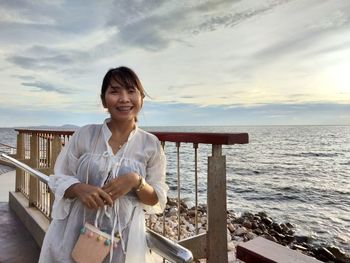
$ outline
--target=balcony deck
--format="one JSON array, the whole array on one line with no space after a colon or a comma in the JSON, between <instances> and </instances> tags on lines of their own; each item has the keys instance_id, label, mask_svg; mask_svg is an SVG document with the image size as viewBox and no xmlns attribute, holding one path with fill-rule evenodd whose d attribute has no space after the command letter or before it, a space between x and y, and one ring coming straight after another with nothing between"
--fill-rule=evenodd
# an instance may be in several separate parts
<instances>
[{"instance_id":1,"label":"balcony deck","mask_svg":"<svg viewBox=\"0 0 350 263\"><path fill-rule=\"evenodd\" d=\"M9 191L13 191L15 186L15 173L14 168L1 164L0 165L0 262L5 263L19 262L30 263L38 262L40 252L40 248L24 225L14 212L10 210L8 201Z\"/></svg>"},{"instance_id":2,"label":"balcony deck","mask_svg":"<svg viewBox=\"0 0 350 263\"><path fill-rule=\"evenodd\" d=\"M10 210L8 202L0 202L0 262L5 263L19 262L26 263L33 263L38 262L40 251L39 247L31 235L27 230L23 223L19 220L17 216L14 212Z\"/></svg>"}]
</instances>

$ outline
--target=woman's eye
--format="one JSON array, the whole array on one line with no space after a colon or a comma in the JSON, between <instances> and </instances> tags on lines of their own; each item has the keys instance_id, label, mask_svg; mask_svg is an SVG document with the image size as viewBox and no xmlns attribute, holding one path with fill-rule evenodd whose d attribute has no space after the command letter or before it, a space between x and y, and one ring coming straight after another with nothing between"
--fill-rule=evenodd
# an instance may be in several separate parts
<instances>
[{"instance_id":1,"label":"woman's eye","mask_svg":"<svg viewBox=\"0 0 350 263\"><path fill-rule=\"evenodd\" d=\"M115 94L119 93L119 89L111 89L110 93Z\"/></svg>"}]
</instances>

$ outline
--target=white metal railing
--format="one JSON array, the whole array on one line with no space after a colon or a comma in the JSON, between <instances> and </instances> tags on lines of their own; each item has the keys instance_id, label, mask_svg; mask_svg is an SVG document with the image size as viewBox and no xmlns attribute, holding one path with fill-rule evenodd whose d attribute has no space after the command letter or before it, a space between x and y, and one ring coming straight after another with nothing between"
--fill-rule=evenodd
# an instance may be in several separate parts
<instances>
[{"instance_id":1,"label":"white metal railing","mask_svg":"<svg viewBox=\"0 0 350 263\"><path fill-rule=\"evenodd\" d=\"M156 253L165 259L171 262L178 263L188 263L193 261L193 256L191 252L187 249L173 241L147 228L146 235L147 243L149 248ZM10 162L18 168L34 176L41 182L47 185L48 183L49 176L37 170L32 168L26 164L15 159L1 152L0 157L1 157Z\"/></svg>"}]
</instances>

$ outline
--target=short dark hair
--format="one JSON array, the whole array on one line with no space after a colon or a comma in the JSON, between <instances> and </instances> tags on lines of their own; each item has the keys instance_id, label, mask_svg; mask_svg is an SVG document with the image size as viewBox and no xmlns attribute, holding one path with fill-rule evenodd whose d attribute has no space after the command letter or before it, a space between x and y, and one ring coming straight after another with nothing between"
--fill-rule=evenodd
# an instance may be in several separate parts
<instances>
[{"instance_id":1,"label":"short dark hair","mask_svg":"<svg viewBox=\"0 0 350 263\"><path fill-rule=\"evenodd\" d=\"M111 79L113 79L119 84L123 87L127 87L125 88L132 87L138 89L141 95L142 99L145 97L145 91L138 77L135 72L131 69L127 67L123 66L120 66L122 67L113 68L107 71L106 75L104 76L102 84L100 97L102 101L103 105L105 105L105 94L111 81Z\"/></svg>"}]
</instances>

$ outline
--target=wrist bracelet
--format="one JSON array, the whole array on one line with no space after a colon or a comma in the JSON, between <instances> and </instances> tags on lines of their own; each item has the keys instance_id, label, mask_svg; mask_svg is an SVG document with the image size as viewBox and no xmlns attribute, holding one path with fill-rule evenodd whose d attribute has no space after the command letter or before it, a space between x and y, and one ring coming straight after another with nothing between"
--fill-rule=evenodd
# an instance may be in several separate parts
<instances>
[{"instance_id":1,"label":"wrist bracelet","mask_svg":"<svg viewBox=\"0 0 350 263\"><path fill-rule=\"evenodd\" d=\"M134 190L137 192L138 192L144 187L146 182L145 183L145 179L141 176L139 176L139 183L136 189Z\"/></svg>"}]
</instances>

